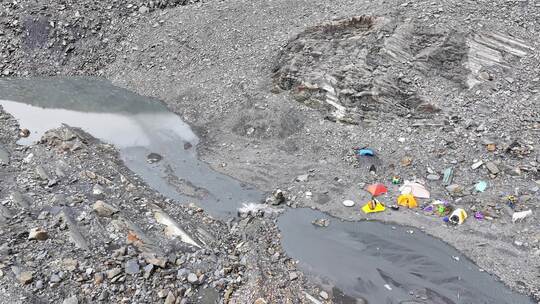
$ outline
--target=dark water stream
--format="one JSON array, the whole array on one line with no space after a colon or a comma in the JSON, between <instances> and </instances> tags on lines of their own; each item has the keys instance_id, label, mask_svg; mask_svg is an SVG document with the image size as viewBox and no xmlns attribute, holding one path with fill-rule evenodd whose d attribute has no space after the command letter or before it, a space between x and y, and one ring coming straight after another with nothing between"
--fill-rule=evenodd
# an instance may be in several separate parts
<instances>
[{"instance_id":1,"label":"dark water stream","mask_svg":"<svg viewBox=\"0 0 540 304\"><path fill-rule=\"evenodd\" d=\"M196 150L198 138L178 116L170 112L159 101L140 96L101 80L82 78L48 78L46 79L0 80L0 105L20 122L21 126L32 131L31 136L20 140L19 144L28 144L39 139L45 131L59 126L63 123L80 128L105 142L115 145L127 167L140 176L152 187L163 194L182 203L196 202L213 216L223 218L234 216L241 203L261 201L262 193L230 177L214 171L205 163L198 160ZM533 303L528 297L514 293L493 277L483 271L450 246L415 229L372 222L343 222L333 218L328 228L319 228L312 225L312 220L326 216L320 212L307 209L289 209L278 220L283 239L282 243L288 254L299 261L302 268L322 281L338 288L347 295L339 301L355 303L354 298L364 298L370 303L419 303L508 304ZM149 163L146 156L155 152L163 157L159 162Z\"/></svg>"}]
</instances>

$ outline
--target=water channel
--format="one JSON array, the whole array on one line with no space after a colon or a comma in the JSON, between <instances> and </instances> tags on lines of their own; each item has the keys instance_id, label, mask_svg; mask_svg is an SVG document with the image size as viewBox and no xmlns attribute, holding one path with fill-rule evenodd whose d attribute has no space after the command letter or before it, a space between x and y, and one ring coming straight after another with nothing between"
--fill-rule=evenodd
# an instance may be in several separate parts
<instances>
[{"instance_id":1,"label":"water channel","mask_svg":"<svg viewBox=\"0 0 540 304\"><path fill-rule=\"evenodd\" d=\"M212 216L225 219L233 217L243 202L261 202L264 194L249 185L217 172L198 159L196 150L199 139L189 126L157 100L141 96L114 86L106 81L89 78L33 78L0 80L0 105L17 119L22 127L31 129L31 135L18 141L23 145L37 141L47 130L55 128L64 123L84 130L97 138L116 147L126 166L157 191L181 203L196 202ZM300 267L319 281L334 286L345 294L338 302L355 303L355 298L363 298L369 303L381 303L508 304L533 303L531 299L513 292L492 276L480 269L451 246L418 230L376 222L347 222L332 218L329 227L321 228L310 224L314 219L328 216L318 211L300 208L287 210L278 220L283 247L292 258L299 260ZM146 161L150 153L158 153L163 159L153 163Z\"/></svg>"}]
</instances>

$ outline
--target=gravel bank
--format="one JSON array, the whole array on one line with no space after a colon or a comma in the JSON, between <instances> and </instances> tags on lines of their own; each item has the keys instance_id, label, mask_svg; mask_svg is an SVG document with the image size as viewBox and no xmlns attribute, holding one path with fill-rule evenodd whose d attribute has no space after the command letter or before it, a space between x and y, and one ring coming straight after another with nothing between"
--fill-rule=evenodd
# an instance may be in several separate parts
<instances>
[{"instance_id":1,"label":"gravel bank","mask_svg":"<svg viewBox=\"0 0 540 304\"><path fill-rule=\"evenodd\" d=\"M366 183L380 181L388 183L393 175L425 180L433 198L446 199L471 211L481 211L493 219L481 221L471 219L456 229L445 227L439 218L413 211L389 212L374 218L417 226L451 244L516 290L539 297L540 237L538 233L539 91L538 21L540 8L535 2L492 1L488 2L436 1L405 2L309 1L215 1L140 13L139 6L119 9L104 26L95 28L96 34L78 38L64 46L54 31L35 30L23 20L29 15L42 15L54 21L75 18L77 10L85 19L89 13L81 2L60 11L49 7L33 13L24 5L3 4L2 22L7 25L2 37L11 43L4 44L2 74L9 76L25 75L82 74L100 75L141 94L159 98L192 125L205 140L201 148L202 158L218 170L255 185L263 190L285 189L291 205L313 207L347 219L366 218L356 209L347 209L340 203L346 198L361 203L368 198L359 189ZM354 43L341 36L318 31L324 22L362 15L376 16L386 27L371 38ZM369 146L376 151L381 163L373 175L351 152L354 146ZM337 81L329 81L347 119L336 119L336 107L325 105L330 91L313 74L331 74ZM533 215L521 223L513 224L506 200L507 195L517 196L519 203L516 210L533 210ZM351 100L348 96L362 93L364 79L369 90L396 89L378 99ZM442 185L442 171L453 167L454 177L451 185ZM299 96L298 84L310 84L317 93ZM347 71L359 71L375 67L361 79L347 76ZM292 75L294 86L279 85L279 75ZM474 191L475 184L481 180L489 182L488 189L481 194ZM361 52L350 59L349 46L362 47L370 57ZM309 174L305 181L296 182L296 176ZM325 60L309 61L320 52ZM379 58L380 62L366 61L361 58ZM395 200L395 188L386 201ZM46 48L48 42L54 42L56 47ZM400 99L390 98L398 92Z\"/></svg>"}]
</instances>

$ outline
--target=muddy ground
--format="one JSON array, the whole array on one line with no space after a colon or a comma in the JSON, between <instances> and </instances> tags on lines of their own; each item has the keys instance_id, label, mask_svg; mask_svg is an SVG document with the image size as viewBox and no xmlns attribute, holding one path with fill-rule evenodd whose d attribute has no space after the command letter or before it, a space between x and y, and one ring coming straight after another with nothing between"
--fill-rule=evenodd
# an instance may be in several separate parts
<instances>
[{"instance_id":1,"label":"muddy ground","mask_svg":"<svg viewBox=\"0 0 540 304\"><path fill-rule=\"evenodd\" d=\"M2 21L3 59L2 76L63 75L98 75L141 94L159 98L195 128L204 139L200 149L202 158L217 170L253 184L265 192L280 188L286 191L292 206L310 206L346 219L356 220L366 218L357 207L369 198L360 190L365 184L376 181L389 183L392 176L424 180L434 199L445 199L472 212L480 211L490 219L480 220L470 218L461 226L449 228L437 217L415 210L392 211L369 217L421 227L428 233L444 240L466 254L482 268L498 276L508 285L518 291L539 297L540 244L538 203L539 195L538 157L540 124L538 86L540 82L539 29L540 5L532 1L212 1L183 6L141 7L142 2L87 6L78 2L60 8L37 2L3 3ZM533 215L519 223L512 223L506 195L517 196L516 211L533 210ZM352 150L355 146L372 148L376 151L375 172L369 170L373 161L357 160ZM452 167L454 174L451 184L442 185L442 171ZM479 180L488 181L488 188L482 194L473 190ZM391 204L395 200L397 187L393 187L384 201ZM352 198L358 205L347 209L340 202ZM349 19L363 14L369 18Z\"/></svg>"}]
</instances>

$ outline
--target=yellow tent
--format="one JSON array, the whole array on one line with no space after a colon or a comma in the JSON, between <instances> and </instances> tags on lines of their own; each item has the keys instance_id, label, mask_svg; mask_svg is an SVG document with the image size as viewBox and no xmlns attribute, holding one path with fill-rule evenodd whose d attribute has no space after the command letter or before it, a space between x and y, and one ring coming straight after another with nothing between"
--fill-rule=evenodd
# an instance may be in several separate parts
<instances>
[{"instance_id":1,"label":"yellow tent","mask_svg":"<svg viewBox=\"0 0 540 304\"><path fill-rule=\"evenodd\" d=\"M363 212L367 214L369 213L380 212L381 212L385 210L385 206L381 203L375 200L374 202L371 201L365 204L362 208ZM376 205L374 206L373 207L373 202ZM371 203L371 207L370 205Z\"/></svg>"},{"instance_id":2,"label":"yellow tent","mask_svg":"<svg viewBox=\"0 0 540 304\"><path fill-rule=\"evenodd\" d=\"M397 199L398 205L404 206L410 208L416 208L417 206L417 204L416 200L412 194L401 194Z\"/></svg>"}]
</instances>

